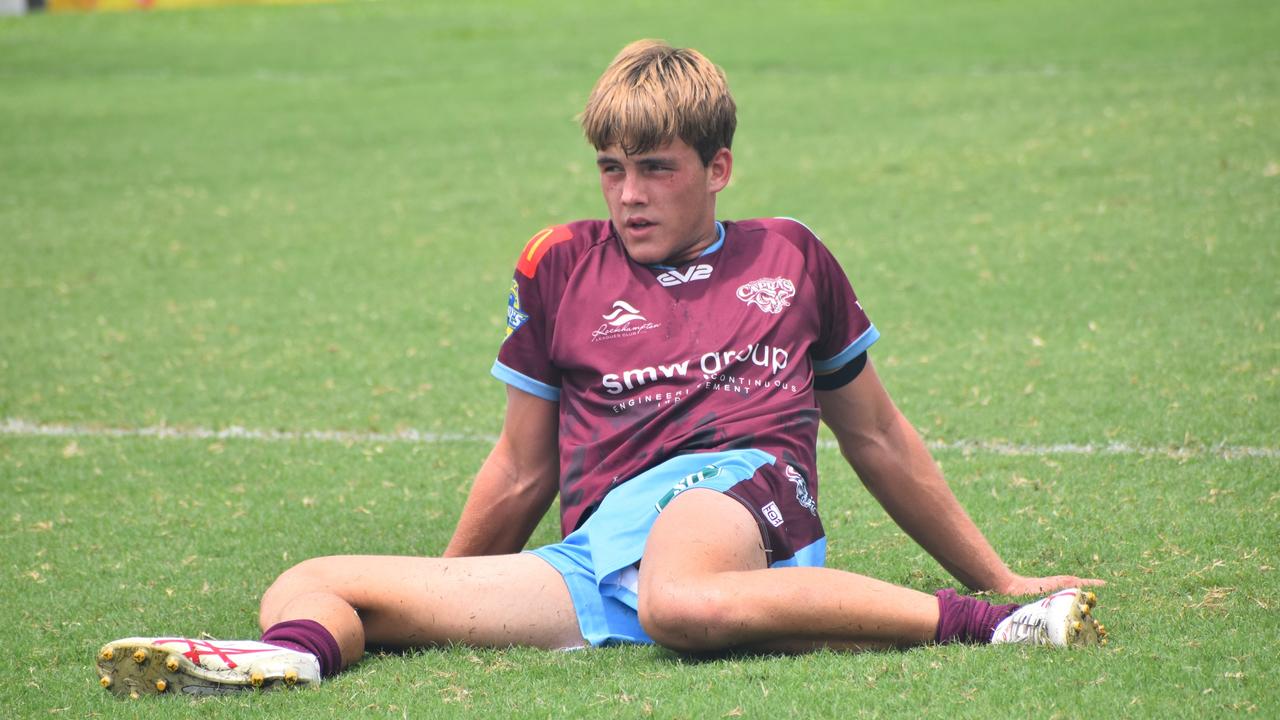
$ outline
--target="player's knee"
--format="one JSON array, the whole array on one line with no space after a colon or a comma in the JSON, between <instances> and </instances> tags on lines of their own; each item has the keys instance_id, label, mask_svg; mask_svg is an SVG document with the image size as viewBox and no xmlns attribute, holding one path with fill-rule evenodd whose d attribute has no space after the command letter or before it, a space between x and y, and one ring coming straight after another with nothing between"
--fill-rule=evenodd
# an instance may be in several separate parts
<instances>
[{"instance_id":1,"label":"player's knee","mask_svg":"<svg viewBox=\"0 0 1280 720\"><path fill-rule=\"evenodd\" d=\"M725 650L736 644L735 628L741 625L735 618L736 610L731 601L724 593L715 589L684 586L650 590L640 596L638 615L642 628L658 644L678 652L698 653Z\"/></svg>"},{"instance_id":2,"label":"player's knee","mask_svg":"<svg viewBox=\"0 0 1280 720\"><path fill-rule=\"evenodd\" d=\"M272 585L271 589L301 586L313 586L318 583L324 582L325 577L330 574L329 568L339 558L327 557L319 557L305 560L296 564L279 575Z\"/></svg>"},{"instance_id":3,"label":"player's knee","mask_svg":"<svg viewBox=\"0 0 1280 720\"><path fill-rule=\"evenodd\" d=\"M260 621L264 626L275 622L278 611L298 596L316 591L324 586L332 572L332 567L339 558L321 557L302 561L280 574L264 593L260 605Z\"/></svg>"}]
</instances>

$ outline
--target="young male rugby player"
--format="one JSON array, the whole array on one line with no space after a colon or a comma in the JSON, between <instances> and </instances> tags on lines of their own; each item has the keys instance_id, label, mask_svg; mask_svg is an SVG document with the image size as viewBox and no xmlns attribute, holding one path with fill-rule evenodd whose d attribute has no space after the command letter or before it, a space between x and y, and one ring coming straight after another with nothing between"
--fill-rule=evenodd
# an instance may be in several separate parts
<instances>
[{"instance_id":1,"label":"young male rugby player","mask_svg":"<svg viewBox=\"0 0 1280 720\"><path fill-rule=\"evenodd\" d=\"M732 649L800 652L818 647L868 649L951 642L1012 642L1061 646L1098 642L1105 630L1091 618L1094 595L1078 588L1101 582L1069 576L1023 577L1011 572L958 503L918 435L886 394L867 355L878 335L833 256L804 224L790 218L716 221L715 200L731 179L735 107L721 71L697 52L645 40L626 47L598 80L581 120L594 148L609 218L554 226L535 235L520 254L509 295L507 335L491 372L507 384L507 408L501 435L480 471L443 558L352 556L309 559L282 574L261 599L261 640L229 642L168 637L123 639L104 646L98 660L102 684L118 693L210 693L317 682L359 660L367 647L418 647L447 643L554 648L652 642L689 654ZM1009 595L1053 593L1030 605L995 605L947 590L929 594L825 567L815 450L819 417L833 430L845 458L893 519L966 587ZM526 553L520 552L558 492L564 541Z\"/></svg>"}]
</instances>

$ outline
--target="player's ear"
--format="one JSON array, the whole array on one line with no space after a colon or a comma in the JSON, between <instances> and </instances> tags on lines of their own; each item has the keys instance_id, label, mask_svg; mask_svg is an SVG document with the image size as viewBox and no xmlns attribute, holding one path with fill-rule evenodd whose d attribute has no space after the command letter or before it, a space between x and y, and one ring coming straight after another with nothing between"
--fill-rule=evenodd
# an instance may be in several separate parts
<instances>
[{"instance_id":1,"label":"player's ear","mask_svg":"<svg viewBox=\"0 0 1280 720\"><path fill-rule=\"evenodd\" d=\"M725 188L729 182L732 170L733 159L731 151L727 148L720 148L707 165L708 175L708 190L712 193L717 193Z\"/></svg>"}]
</instances>

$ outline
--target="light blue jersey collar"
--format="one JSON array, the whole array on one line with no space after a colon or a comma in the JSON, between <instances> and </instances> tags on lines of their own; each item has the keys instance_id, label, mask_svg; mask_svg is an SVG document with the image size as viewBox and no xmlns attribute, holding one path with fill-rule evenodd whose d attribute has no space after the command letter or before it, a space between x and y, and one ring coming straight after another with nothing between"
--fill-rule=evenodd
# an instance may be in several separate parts
<instances>
[{"instance_id":1,"label":"light blue jersey collar","mask_svg":"<svg viewBox=\"0 0 1280 720\"><path fill-rule=\"evenodd\" d=\"M716 241L702 251L698 258L704 257L720 250L724 243L725 239L725 231L724 227L720 221L715 221L718 236ZM657 270L672 270L676 267L662 264L654 264L647 266Z\"/></svg>"}]
</instances>

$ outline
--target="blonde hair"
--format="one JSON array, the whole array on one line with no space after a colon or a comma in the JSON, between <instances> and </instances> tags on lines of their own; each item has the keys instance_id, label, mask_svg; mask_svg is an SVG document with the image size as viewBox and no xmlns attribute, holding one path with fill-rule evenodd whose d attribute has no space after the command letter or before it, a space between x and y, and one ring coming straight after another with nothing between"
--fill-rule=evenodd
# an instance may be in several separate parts
<instances>
[{"instance_id":1,"label":"blonde hair","mask_svg":"<svg viewBox=\"0 0 1280 720\"><path fill-rule=\"evenodd\" d=\"M627 155L647 152L677 137L696 150L704 164L708 164L720 148L730 148L736 126L736 108L722 70L696 50L677 48L659 40L639 40L624 47L600 77L592 91L580 120L588 140L599 151L617 143Z\"/></svg>"}]
</instances>

